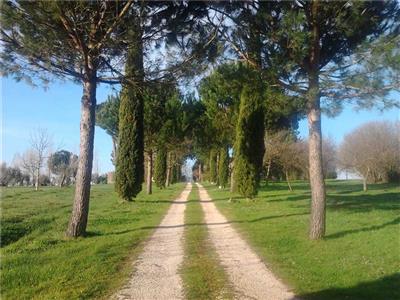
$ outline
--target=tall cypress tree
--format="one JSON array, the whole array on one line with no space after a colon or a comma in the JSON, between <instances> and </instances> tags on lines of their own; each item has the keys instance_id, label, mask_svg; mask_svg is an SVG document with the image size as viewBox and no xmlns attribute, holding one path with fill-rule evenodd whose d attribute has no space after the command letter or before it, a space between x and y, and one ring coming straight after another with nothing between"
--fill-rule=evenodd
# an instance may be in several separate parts
<instances>
[{"instance_id":1,"label":"tall cypress tree","mask_svg":"<svg viewBox=\"0 0 400 300\"><path fill-rule=\"evenodd\" d=\"M124 84L121 93L121 99L119 111L119 133L118 150L116 168L116 177L115 188L119 195L124 199L130 201L141 191L144 178L144 151L143 120L143 94L141 89L144 75L143 68L143 56L142 33L139 23L130 29L129 35L133 39L127 54L126 71L127 76L134 78L135 84L128 82Z\"/></svg>"},{"instance_id":2,"label":"tall cypress tree","mask_svg":"<svg viewBox=\"0 0 400 300\"><path fill-rule=\"evenodd\" d=\"M220 149L219 159L218 176L219 180L219 184L222 188L226 187L228 183L229 171L229 159L228 148L225 146Z\"/></svg>"},{"instance_id":3,"label":"tall cypress tree","mask_svg":"<svg viewBox=\"0 0 400 300\"><path fill-rule=\"evenodd\" d=\"M180 181L179 176L179 171L180 165L179 163L175 163L172 168L172 177L171 182L172 184L176 183Z\"/></svg>"},{"instance_id":4,"label":"tall cypress tree","mask_svg":"<svg viewBox=\"0 0 400 300\"><path fill-rule=\"evenodd\" d=\"M210 152L210 159L209 163L210 169L210 182L213 183L217 183L218 179L217 160L218 153L215 149L211 149Z\"/></svg>"},{"instance_id":5,"label":"tall cypress tree","mask_svg":"<svg viewBox=\"0 0 400 300\"><path fill-rule=\"evenodd\" d=\"M165 148L166 147L160 146L157 152L156 157L155 166L154 177L157 187L161 188L165 188L166 181L167 163L167 152Z\"/></svg>"},{"instance_id":6,"label":"tall cypress tree","mask_svg":"<svg viewBox=\"0 0 400 300\"><path fill-rule=\"evenodd\" d=\"M235 162L234 175L235 184L238 192L243 196L252 199L257 193L257 189L259 184L264 148L263 135L264 137L264 113L262 101L262 90L259 84L246 84L242 90L240 108L236 132L234 151Z\"/></svg>"}]
</instances>

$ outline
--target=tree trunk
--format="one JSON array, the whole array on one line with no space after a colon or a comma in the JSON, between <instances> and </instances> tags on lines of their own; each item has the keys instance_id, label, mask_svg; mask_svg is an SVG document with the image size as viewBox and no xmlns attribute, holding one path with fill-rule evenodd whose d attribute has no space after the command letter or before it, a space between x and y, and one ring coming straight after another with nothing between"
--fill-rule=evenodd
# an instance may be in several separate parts
<instances>
[{"instance_id":1,"label":"tree trunk","mask_svg":"<svg viewBox=\"0 0 400 300\"><path fill-rule=\"evenodd\" d=\"M170 183L171 163L171 154L172 153L168 152L167 157L167 161L166 178L166 182L165 186L168 187Z\"/></svg>"},{"instance_id":2,"label":"tree trunk","mask_svg":"<svg viewBox=\"0 0 400 300\"><path fill-rule=\"evenodd\" d=\"M271 158L268 163L266 177L266 186L268 185L268 181L271 167L272 162Z\"/></svg>"},{"instance_id":3,"label":"tree trunk","mask_svg":"<svg viewBox=\"0 0 400 300\"><path fill-rule=\"evenodd\" d=\"M113 147L111 157L112 164L115 166L116 165L117 157L116 159L117 153L117 139L116 137L112 137L112 145Z\"/></svg>"},{"instance_id":4,"label":"tree trunk","mask_svg":"<svg viewBox=\"0 0 400 300\"><path fill-rule=\"evenodd\" d=\"M288 171L285 171L286 180L288 185L288 187L291 193L293 191L291 186L288 174Z\"/></svg>"},{"instance_id":5,"label":"tree trunk","mask_svg":"<svg viewBox=\"0 0 400 300\"><path fill-rule=\"evenodd\" d=\"M83 84L83 95L81 103L80 145L80 150L77 174L76 177L75 195L72 212L66 235L70 237L76 237L84 235L86 230L89 208L90 189L93 158L93 153L95 126L96 88L96 75L94 75L89 77Z\"/></svg>"},{"instance_id":6,"label":"tree trunk","mask_svg":"<svg viewBox=\"0 0 400 300\"><path fill-rule=\"evenodd\" d=\"M311 203L310 237L312 239L318 239L324 236L325 232L325 209L326 204L325 185L323 176L322 157L322 143L321 120L321 114L319 97L318 95L313 107L308 111L309 135L309 164L310 168L309 172L311 189L312 196Z\"/></svg>"},{"instance_id":7,"label":"tree trunk","mask_svg":"<svg viewBox=\"0 0 400 300\"><path fill-rule=\"evenodd\" d=\"M199 163L198 168L198 181L201 182L202 182L202 165L203 164Z\"/></svg>"},{"instance_id":8,"label":"tree trunk","mask_svg":"<svg viewBox=\"0 0 400 300\"><path fill-rule=\"evenodd\" d=\"M235 182L234 181L234 163L232 162L231 170L230 179L230 193L233 193L234 191L234 186Z\"/></svg>"},{"instance_id":9,"label":"tree trunk","mask_svg":"<svg viewBox=\"0 0 400 300\"><path fill-rule=\"evenodd\" d=\"M235 189L234 172L234 161L232 161L231 164L230 173L231 171L230 176L230 195L229 202L232 202L232 196Z\"/></svg>"},{"instance_id":10,"label":"tree trunk","mask_svg":"<svg viewBox=\"0 0 400 300\"><path fill-rule=\"evenodd\" d=\"M38 167L36 173L35 188L36 191L38 191L40 182L39 183L40 175L40 167Z\"/></svg>"},{"instance_id":11,"label":"tree trunk","mask_svg":"<svg viewBox=\"0 0 400 300\"><path fill-rule=\"evenodd\" d=\"M369 167L368 167L366 175L363 178L363 190L365 193L368 189L367 185L367 181L369 176L370 171Z\"/></svg>"},{"instance_id":12,"label":"tree trunk","mask_svg":"<svg viewBox=\"0 0 400 300\"><path fill-rule=\"evenodd\" d=\"M318 23L318 16L319 2L316 0L311 3L311 30L310 67L308 73L309 86L308 93L307 112L309 132L309 168L311 191L311 204L310 231L309 235L310 239L319 239L323 237L325 233L325 227L326 201L325 186L323 174L322 149L321 115L320 100L319 75L320 51L320 35Z\"/></svg>"},{"instance_id":13,"label":"tree trunk","mask_svg":"<svg viewBox=\"0 0 400 300\"><path fill-rule=\"evenodd\" d=\"M64 173L63 175L62 173L59 185L61 187L63 187L64 182L66 177Z\"/></svg>"},{"instance_id":14,"label":"tree trunk","mask_svg":"<svg viewBox=\"0 0 400 300\"><path fill-rule=\"evenodd\" d=\"M148 154L147 167L147 178L146 185L147 183L147 188L146 190L148 195L152 194L152 179L153 161L153 155L152 150L149 150Z\"/></svg>"}]
</instances>

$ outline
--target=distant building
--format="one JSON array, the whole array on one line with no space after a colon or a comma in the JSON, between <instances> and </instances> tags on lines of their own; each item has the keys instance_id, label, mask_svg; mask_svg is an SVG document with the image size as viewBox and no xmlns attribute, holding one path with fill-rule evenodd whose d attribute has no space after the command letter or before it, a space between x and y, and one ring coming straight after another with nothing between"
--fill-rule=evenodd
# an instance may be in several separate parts
<instances>
[{"instance_id":1,"label":"distant building","mask_svg":"<svg viewBox=\"0 0 400 300\"><path fill-rule=\"evenodd\" d=\"M349 171L345 171L339 171L338 174L337 179L343 180L347 180L362 179L358 174Z\"/></svg>"}]
</instances>

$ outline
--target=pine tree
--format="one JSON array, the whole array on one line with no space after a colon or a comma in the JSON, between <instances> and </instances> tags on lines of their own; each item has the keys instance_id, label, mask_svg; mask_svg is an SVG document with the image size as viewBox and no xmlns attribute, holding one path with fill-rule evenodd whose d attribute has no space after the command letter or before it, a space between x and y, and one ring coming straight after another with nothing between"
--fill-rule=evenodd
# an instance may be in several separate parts
<instances>
[{"instance_id":1,"label":"pine tree","mask_svg":"<svg viewBox=\"0 0 400 300\"><path fill-rule=\"evenodd\" d=\"M141 191L144 178L144 148L143 125L143 96L140 85L134 85L130 83L126 83L123 87L121 94L121 99L119 111L119 135L117 160L115 188L119 195L124 199L130 201ZM129 48L126 66L126 74L134 78L136 82L143 82L143 51L141 41L142 34L139 25L130 29L130 35L133 41L138 41Z\"/></svg>"},{"instance_id":2,"label":"pine tree","mask_svg":"<svg viewBox=\"0 0 400 300\"><path fill-rule=\"evenodd\" d=\"M209 162L210 170L210 182L214 184L216 184L218 180L217 161L218 152L214 149L211 149L210 152L210 158Z\"/></svg>"},{"instance_id":3,"label":"pine tree","mask_svg":"<svg viewBox=\"0 0 400 300\"><path fill-rule=\"evenodd\" d=\"M23 79L36 84L35 78L47 84L53 78L69 79L82 84L80 148L78 168L76 178L75 193L71 217L66 234L71 237L76 237L85 235L89 210L90 186L92 169L96 98L96 90L98 83L110 83L110 72L121 69L116 65L113 70L103 62L114 60L120 60L125 51L120 47L126 39L125 33L115 34L118 28L127 21L128 13L133 2L119 2L73 1L69 2L61 1L3 1L0 10L2 23L1 38L2 42L1 67L2 76L13 76L17 81Z\"/></svg>"},{"instance_id":4,"label":"pine tree","mask_svg":"<svg viewBox=\"0 0 400 300\"><path fill-rule=\"evenodd\" d=\"M262 72L265 82L280 86L286 95L291 95L301 106L305 105L309 128L309 155L311 198L310 239L321 239L325 233L326 194L323 173L321 118L321 100L331 114L340 112L343 104L353 102L358 106L370 108L376 106L383 108L395 105L390 92L399 88L398 74L399 66L398 52L399 37L398 33L400 10L399 1L350 1L346 2L313 0L311 1L259 1L256 6L240 1L227 4L224 15L230 18L232 22L227 22L223 35L229 35L228 44L232 44L232 50L249 64ZM252 56L256 45L253 32L260 36L257 53L266 55Z\"/></svg>"},{"instance_id":5,"label":"pine tree","mask_svg":"<svg viewBox=\"0 0 400 300\"><path fill-rule=\"evenodd\" d=\"M154 177L157 187L161 188L165 188L166 181L167 161L167 153L166 148L162 146L158 148L158 150L156 156L155 166Z\"/></svg>"},{"instance_id":6,"label":"pine tree","mask_svg":"<svg viewBox=\"0 0 400 300\"><path fill-rule=\"evenodd\" d=\"M101 103L96 106L96 126L98 126L105 130L107 134L109 134L112 140L113 147L111 156L111 160L114 166L116 163L116 157L118 145L118 133L119 115L120 99L119 94L112 94L107 97L107 101Z\"/></svg>"},{"instance_id":7,"label":"pine tree","mask_svg":"<svg viewBox=\"0 0 400 300\"><path fill-rule=\"evenodd\" d=\"M264 115L262 101L262 94L260 85L254 84L252 85L248 84L242 89L240 108L236 131L236 135L234 151L235 162L234 175L234 179L237 191L243 196L252 199L257 193L257 189L259 184L264 148L264 143L263 139L264 133Z\"/></svg>"},{"instance_id":8,"label":"pine tree","mask_svg":"<svg viewBox=\"0 0 400 300\"><path fill-rule=\"evenodd\" d=\"M229 158L228 149L227 147L223 147L220 149L219 160L218 174L219 180L219 184L222 188L226 187L228 183L229 173Z\"/></svg>"}]
</instances>

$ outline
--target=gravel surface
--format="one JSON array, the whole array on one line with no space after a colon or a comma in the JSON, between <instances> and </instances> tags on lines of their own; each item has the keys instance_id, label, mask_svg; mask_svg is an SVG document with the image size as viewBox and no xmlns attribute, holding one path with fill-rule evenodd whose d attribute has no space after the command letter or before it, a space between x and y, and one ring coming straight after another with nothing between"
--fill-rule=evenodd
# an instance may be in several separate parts
<instances>
[{"instance_id":1,"label":"gravel surface","mask_svg":"<svg viewBox=\"0 0 400 300\"><path fill-rule=\"evenodd\" d=\"M294 294L282 282L277 279L258 256L240 236L223 215L218 210L205 189L198 183L201 204L205 214L205 221L208 227L209 233L222 265L226 271L233 287L236 299L258 299L267 300L296 299Z\"/></svg>"},{"instance_id":2,"label":"gravel surface","mask_svg":"<svg viewBox=\"0 0 400 300\"><path fill-rule=\"evenodd\" d=\"M182 263L184 254L183 245L184 221L184 214L187 199L192 187L189 182L181 194L171 205L166 215L149 240L146 244L143 251L134 264L134 272L126 286L116 294L116 299L143 299L147 300L158 299L183 299L183 286L182 281L178 272L180 264Z\"/></svg>"}]
</instances>

